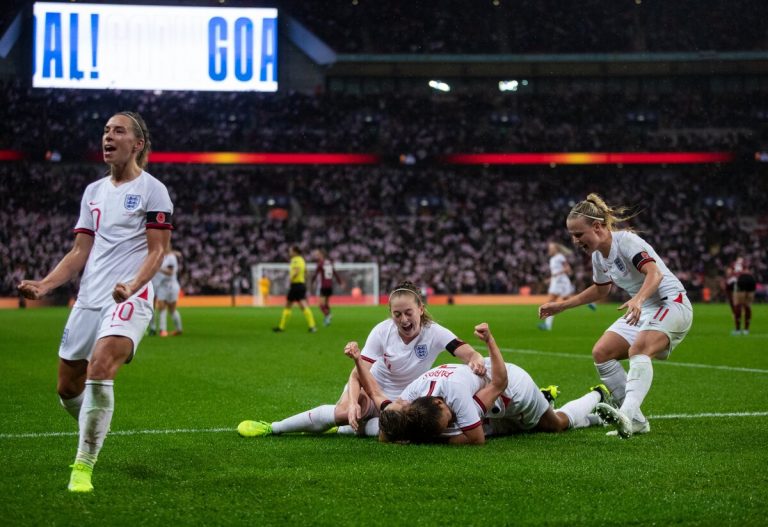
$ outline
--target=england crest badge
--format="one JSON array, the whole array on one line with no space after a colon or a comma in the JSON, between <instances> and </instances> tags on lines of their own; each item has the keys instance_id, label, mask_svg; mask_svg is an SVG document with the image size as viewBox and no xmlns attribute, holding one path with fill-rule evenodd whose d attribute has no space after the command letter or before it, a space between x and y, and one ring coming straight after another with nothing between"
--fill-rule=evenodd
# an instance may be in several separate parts
<instances>
[{"instance_id":1,"label":"england crest badge","mask_svg":"<svg viewBox=\"0 0 768 527\"><path fill-rule=\"evenodd\" d=\"M623 273L626 273L626 268L623 263L619 257L617 257L614 261L614 263L619 270Z\"/></svg>"},{"instance_id":2,"label":"england crest badge","mask_svg":"<svg viewBox=\"0 0 768 527\"><path fill-rule=\"evenodd\" d=\"M427 357L428 353L428 349L426 344L419 344L414 347L416 357L420 360L422 360Z\"/></svg>"},{"instance_id":3,"label":"england crest badge","mask_svg":"<svg viewBox=\"0 0 768 527\"><path fill-rule=\"evenodd\" d=\"M141 195L128 194L125 196L124 205L125 209L130 211L132 210L136 210L139 206L141 202Z\"/></svg>"}]
</instances>

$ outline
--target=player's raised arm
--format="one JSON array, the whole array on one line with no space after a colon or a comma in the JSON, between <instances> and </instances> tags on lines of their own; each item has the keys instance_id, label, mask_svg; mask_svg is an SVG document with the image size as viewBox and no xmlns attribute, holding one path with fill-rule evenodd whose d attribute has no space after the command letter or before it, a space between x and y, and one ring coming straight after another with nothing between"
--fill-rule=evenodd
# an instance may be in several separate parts
<instances>
[{"instance_id":1,"label":"player's raised arm","mask_svg":"<svg viewBox=\"0 0 768 527\"><path fill-rule=\"evenodd\" d=\"M357 342L352 341L347 344L344 349L344 353L349 357L355 361L357 375L361 386L374 402L376 406L380 408L383 403L389 401L384 395L376 381L370 373L370 369L363 363L365 362L361 357L361 352Z\"/></svg>"},{"instance_id":2,"label":"player's raised arm","mask_svg":"<svg viewBox=\"0 0 768 527\"><path fill-rule=\"evenodd\" d=\"M22 280L18 286L18 290L24 297L35 300L41 298L63 284L75 278L84 269L94 243L94 237L92 233L78 232L72 248L46 277L39 281L29 280Z\"/></svg>"},{"instance_id":3,"label":"player's raised arm","mask_svg":"<svg viewBox=\"0 0 768 527\"><path fill-rule=\"evenodd\" d=\"M482 388L475 394L475 398L479 400L486 408L490 408L507 387L508 381L507 368L500 350L496 343L494 338L487 323L481 323L475 327L475 335L486 343L491 361L491 383Z\"/></svg>"}]
</instances>

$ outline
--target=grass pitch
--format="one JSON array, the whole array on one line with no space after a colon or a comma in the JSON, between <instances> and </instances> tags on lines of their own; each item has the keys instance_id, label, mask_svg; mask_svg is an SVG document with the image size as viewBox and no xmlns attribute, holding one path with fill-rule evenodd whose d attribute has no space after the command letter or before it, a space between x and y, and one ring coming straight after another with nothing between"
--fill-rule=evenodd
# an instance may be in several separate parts
<instances>
[{"instance_id":1,"label":"grass pitch","mask_svg":"<svg viewBox=\"0 0 768 527\"><path fill-rule=\"evenodd\" d=\"M116 379L116 409L112 427L94 473L94 494L72 496L65 489L76 446L76 423L59 405L55 390L57 346L67 314L65 308L0 312L0 368L4 390L0 412L0 442L4 466L0 476L0 517L5 525L444 525L765 525L768 509L768 306L755 306L751 336L731 337L728 307L721 305L696 305L693 330L667 363L655 363L654 385L642 409L651 417L652 433L625 441L605 436L605 429L587 429L556 435L539 434L493 439L483 447L405 446L379 444L375 440L333 436L293 436L241 439L234 429L243 418L274 420L337 399L352 365L341 351L348 339L363 342L373 325L387 316L386 308L335 308L333 325L310 335L298 310L284 334L271 333L280 315L277 309L184 309L185 335L174 338L145 337L133 363L123 368ZM557 383L563 391L559 404L579 396L598 381L589 355L593 343L616 316L615 306L602 305L595 314L583 308L559 315L550 334L536 329L535 307L434 307L434 317L484 353L471 334L474 323L488 321L509 361L524 367L540 385ZM451 362L447 353L438 361Z\"/></svg>"}]
</instances>

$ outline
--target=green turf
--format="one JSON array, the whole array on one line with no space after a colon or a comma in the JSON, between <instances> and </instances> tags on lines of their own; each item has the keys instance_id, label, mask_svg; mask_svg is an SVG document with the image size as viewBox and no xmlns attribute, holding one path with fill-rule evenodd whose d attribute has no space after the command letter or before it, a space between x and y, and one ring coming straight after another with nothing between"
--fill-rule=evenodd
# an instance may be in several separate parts
<instances>
[{"instance_id":1,"label":"green turf","mask_svg":"<svg viewBox=\"0 0 768 527\"><path fill-rule=\"evenodd\" d=\"M60 407L55 393L56 351L67 310L0 311L0 373L3 387L0 426L3 467L0 477L0 517L4 525L182 525L191 524L316 525L712 525L764 525L768 516L768 416L652 418L653 433L626 441L606 437L604 429L581 430L558 435L533 435L494 439L483 447L411 446L385 445L372 440L333 436L303 436L242 439L233 430L245 418L276 419L337 398L352 364L341 352L347 340L364 341L369 329L386 315L385 308L336 308L333 326L310 335L298 310L284 334L271 333L280 313L275 309L184 309L185 335L173 339L145 338L133 363L121 370L116 382L116 410L111 430L94 473L95 493L83 496L70 495L65 488L76 445L76 436L18 436L54 432L75 433L76 423ZM755 306L752 335L731 338L727 306L696 306L693 330L667 364L656 364L654 385L643 407L647 415L768 411L768 306ZM434 307L434 317L473 344L473 323L489 321L501 347L550 353L506 352L507 360L525 367L539 384L559 383L565 400L579 396L597 380L590 358L590 347L616 315L615 306L601 306L595 314L584 308L559 315L551 334L536 330L535 307ZM680 363L758 369L764 372L692 367ZM165 434L122 434L131 431L179 431Z\"/></svg>"}]
</instances>

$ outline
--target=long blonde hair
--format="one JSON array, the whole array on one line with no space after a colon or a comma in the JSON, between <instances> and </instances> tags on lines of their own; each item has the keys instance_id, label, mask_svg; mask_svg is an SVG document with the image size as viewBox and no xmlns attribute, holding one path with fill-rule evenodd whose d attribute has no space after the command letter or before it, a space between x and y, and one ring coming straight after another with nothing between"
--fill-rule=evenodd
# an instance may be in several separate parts
<instances>
[{"instance_id":1,"label":"long blonde hair","mask_svg":"<svg viewBox=\"0 0 768 527\"><path fill-rule=\"evenodd\" d=\"M620 206L610 207L597 193L590 193L584 200L576 204L571 210L568 215L568 219L582 217L602 223L609 231L617 231L616 224L624 222L638 215L631 213L625 216L623 214L630 211L629 207Z\"/></svg>"}]
</instances>

